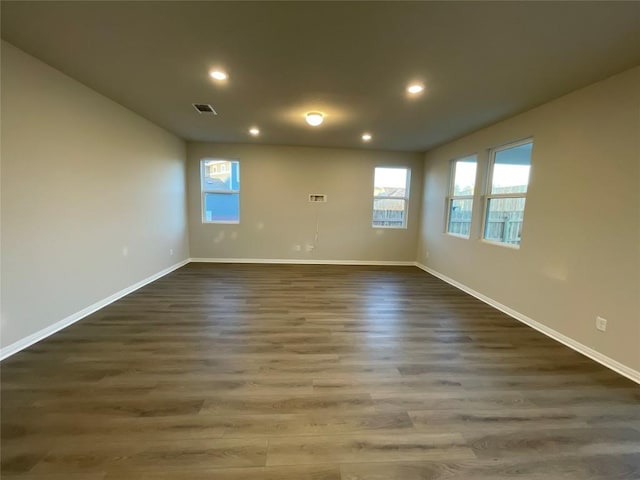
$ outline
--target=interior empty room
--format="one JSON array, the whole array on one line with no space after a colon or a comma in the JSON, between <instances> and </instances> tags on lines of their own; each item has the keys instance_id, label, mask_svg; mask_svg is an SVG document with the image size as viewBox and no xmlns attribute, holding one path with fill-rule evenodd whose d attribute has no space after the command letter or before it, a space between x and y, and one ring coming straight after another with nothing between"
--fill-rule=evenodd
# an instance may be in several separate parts
<instances>
[{"instance_id":1,"label":"interior empty room","mask_svg":"<svg viewBox=\"0 0 640 480\"><path fill-rule=\"evenodd\" d=\"M594 480L640 479L640 2L377 2L57 1L1 1L0 139L1 171L0 477L9 480Z\"/></svg>"}]
</instances>

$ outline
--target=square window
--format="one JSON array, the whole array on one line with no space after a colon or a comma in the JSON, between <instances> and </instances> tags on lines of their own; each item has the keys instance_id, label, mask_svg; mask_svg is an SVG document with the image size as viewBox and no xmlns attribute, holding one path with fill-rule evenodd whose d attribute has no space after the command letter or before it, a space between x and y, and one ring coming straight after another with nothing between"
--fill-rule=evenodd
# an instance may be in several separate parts
<instances>
[{"instance_id":1,"label":"square window","mask_svg":"<svg viewBox=\"0 0 640 480\"><path fill-rule=\"evenodd\" d=\"M484 237L486 240L514 245L519 245L520 243L526 198L524 197L498 198L488 198L487 207L487 211L485 216Z\"/></svg>"},{"instance_id":2,"label":"square window","mask_svg":"<svg viewBox=\"0 0 640 480\"><path fill-rule=\"evenodd\" d=\"M204 192L203 206L204 212L204 221L210 223L237 223L239 219L239 203L240 197L238 193L220 193Z\"/></svg>"},{"instance_id":3,"label":"square window","mask_svg":"<svg viewBox=\"0 0 640 480\"><path fill-rule=\"evenodd\" d=\"M494 154L493 168L491 174L491 194L523 193L527 192L531 162L531 153L533 144L530 142L518 146L497 151Z\"/></svg>"}]
</instances>

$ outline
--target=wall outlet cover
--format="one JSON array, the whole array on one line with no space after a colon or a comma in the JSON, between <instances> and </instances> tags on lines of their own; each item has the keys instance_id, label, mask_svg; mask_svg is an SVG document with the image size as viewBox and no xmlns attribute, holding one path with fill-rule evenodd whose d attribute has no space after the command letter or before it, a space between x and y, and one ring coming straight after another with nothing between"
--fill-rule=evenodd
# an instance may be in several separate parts
<instances>
[{"instance_id":1,"label":"wall outlet cover","mask_svg":"<svg viewBox=\"0 0 640 480\"><path fill-rule=\"evenodd\" d=\"M596 328L600 331L606 331L607 325L607 320L599 316L597 316L596 319Z\"/></svg>"}]
</instances>

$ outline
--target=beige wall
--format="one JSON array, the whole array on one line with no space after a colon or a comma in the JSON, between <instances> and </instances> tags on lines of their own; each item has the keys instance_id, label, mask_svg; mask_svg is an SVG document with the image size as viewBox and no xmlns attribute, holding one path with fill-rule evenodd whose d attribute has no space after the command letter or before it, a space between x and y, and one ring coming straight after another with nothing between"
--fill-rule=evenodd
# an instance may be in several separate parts
<instances>
[{"instance_id":1,"label":"beige wall","mask_svg":"<svg viewBox=\"0 0 640 480\"><path fill-rule=\"evenodd\" d=\"M423 211L417 260L433 269L633 369L640 372L640 66L448 144L426 154ZM486 172L488 148L530 136L534 138L531 177L520 250L487 244L479 240L481 227L481 197L476 195L471 239L466 240L443 234L450 159L478 152L481 172ZM594 328L597 314L608 319L608 331L602 334Z\"/></svg>"},{"instance_id":2,"label":"beige wall","mask_svg":"<svg viewBox=\"0 0 640 480\"><path fill-rule=\"evenodd\" d=\"M2 221L1 260L2 295L1 346L6 347L75 313L188 257L185 197L185 146L183 141L3 41L2 45L1 204ZM123 248L128 248L128 256L123 256Z\"/></svg>"},{"instance_id":3,"label":"beige wall","mask_svg":"<svg viewBox=\"0 0 640 480\"><path fill-rule=\"evenodd\" d=\"M191 257L222 258L386 261L414 261L416 252L422 172L422 158L417 154L360 150L275 146L225 145L194 143L188 145L188 175L190 242ZM199 173L199 161L204 158L236 159L240 161L241 193L241 223L237 225L203 224L201 220L201 199ZM407 229L376 229L371 226L374 167L379 165L407 166L412 169L411 195ZM327 204L314 204L307 202L310 193L327 194ZM319 224L318 243L312 252L305 251L305 246L314 243L317 220ZM296 245L301 245L301 251L296 251Z\"/></svg>"}]
</instances>

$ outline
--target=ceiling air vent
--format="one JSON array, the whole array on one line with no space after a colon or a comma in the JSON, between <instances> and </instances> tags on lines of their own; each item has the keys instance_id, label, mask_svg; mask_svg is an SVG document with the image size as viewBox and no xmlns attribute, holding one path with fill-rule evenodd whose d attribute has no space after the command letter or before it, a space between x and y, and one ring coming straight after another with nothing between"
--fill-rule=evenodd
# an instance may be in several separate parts
<instances>
[{"instance_id":1,"label":"ceiling air vent","mask_svg":"<svg viewBox=\"0 0 640 480\"><path fill-rule=\"evenodd\" d=\"M207 104L194 103L193 106L199 113L204 114L210 114L217 115L217 113L211 105Z\"/></svg>"}]
</instances>

